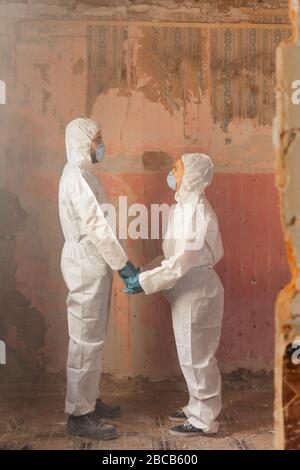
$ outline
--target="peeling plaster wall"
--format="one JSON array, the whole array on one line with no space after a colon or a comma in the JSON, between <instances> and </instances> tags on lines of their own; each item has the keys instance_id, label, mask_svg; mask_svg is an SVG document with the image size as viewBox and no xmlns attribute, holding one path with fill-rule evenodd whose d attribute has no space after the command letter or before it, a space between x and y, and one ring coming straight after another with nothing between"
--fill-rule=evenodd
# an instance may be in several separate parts
<instances>
[{"instance_id":1,"label":"peeling plaster wall","mask_svg":"<svg viewBox=\"0 0 300 470\"><path fill-rule=\"evenodd\" d=\"M277 48L276 65L276 92L277 100L276 118L274 122L274 142L277 156L276 183L280 198L280 212L282 225L291 275L289 282L278 295L276 305L275 394L275 444L277 449L300 449L298 429L300 412L299 399L300 371L294 354L295 350L292 346L299 345L300 331L299 313L300 299L299 293L300 289L300 231L299 227L300 207L300 167L299 160L300 138L300 105L298 100L293 99L294 83L300 79L300 0L292 0L290 4L290 16L293 27L292 40L284 42Z\"/></svg>"},{"instance_id":2,"label":"peeling plaster wall","mask_svg":"<svg viewBox=\"0 0 300 470\"><path fill-rule=\"evenodd\" d=\"M50 4L44 0L22 0L16 1L0 0L0 16L16 18L65 18L80 19L93 18L114 20L137 21L185 21L210 23L232 21L230 22L277 23L288 23L287 0L214 0L210 1L200 0L144 0L81 0L52 0Z\"/></svg>"},{"instance_id":3,"label":"peeling plaster wall","mask_svg":"<svg viewBox=\"0 0 300 470\"><path fill-rule=\"evenodd\" d=\"M167 2L169 15L155 2L148 2L144 10L139 2L124 2L121 18L130 19L129 10L143 12L143 22L150 19L150 10L156 20L168 20L168 24L128 23L105 23L100 13L109 18L119 17L120 2L116 8L99 7L106 2L54 2L48 9L43 2L21 2L14 4L0 1L0 18L0 37L1 77L7 84L7 104L0 107L0 159L1 189L13 199L24 223L8 232L14 238L0 247L8 261L11 285L10 296L20 299L19 314L11 314L5 307L0 320L1 335L7 340L9 361L14 365L1 370L32 374L45 369L56 373L65 369L67 334L65 303L66 292L59 268L62 239L57 210L57 191L60 174L65 161L64 127L75 116L87 114L100 122L107 147L107 157L103 166L97 170L111 200L117 204L119 195L128 195L128 202L160 203L171 202L172 195L166 185L165 179L174 159L184 152L200 150L211 155L216 165L216 175L208 195L219 216L226 249L225 256L218 268L226 293L224 324L219 357L223 371L243 367L255 370L273 368L273 305L276 294L289 276L279 224L277 195L274 186L274 159L271 138L271 124L274 107L274 50L280 40L289 36L284 2L219 2L213 13L208 3L188 2L178 10L178 2ZM120 280L115 278L109 335L105 353L104 370L117 375L141 375L153 378L171 377L179 373L168 305L161 295L126 297L122 294ZM144 265L160 252L160 241L128 240L129 255L137 265ZM171 23L196 8L202 25ZM242 19L251 23L256 9L255 24L215 25L216 18L236 23ZM84 7L84 18L77 18Z\"/></svg>"}]
</instances>

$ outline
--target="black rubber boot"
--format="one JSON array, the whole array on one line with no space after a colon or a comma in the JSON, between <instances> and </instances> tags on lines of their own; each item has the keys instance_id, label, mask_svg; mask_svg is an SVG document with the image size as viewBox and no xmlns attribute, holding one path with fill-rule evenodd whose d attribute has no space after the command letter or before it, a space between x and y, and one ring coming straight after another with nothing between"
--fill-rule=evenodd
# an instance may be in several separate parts
<instances>
[{"instance_id":1,"label":"black rubber boot","mask_svg":"<svg viewBox=\"0 0 300 470\"><path fill-rule=\"evenodd\" d=\"M102 400L98 399L96 401L95 412L96 416L101 419L111 419L120 417L121 411L120 406L116 405L111 405L105 404Z\"/></svg>"},{"instance_id":2,"label":"black rubber boot","mask_svg":"<svg viewBox=\"0 0 300 470\"><path fill-rule=\"evenodd\" d=\"M67 426L67 431L68 435L85 437L93 439L102 440L108 440L116 438L118 435L116 428L114 425L106 423L100 420L94 412L80 416L76 416L70 415L68 419Z\"/></svg>"}]
</instances>

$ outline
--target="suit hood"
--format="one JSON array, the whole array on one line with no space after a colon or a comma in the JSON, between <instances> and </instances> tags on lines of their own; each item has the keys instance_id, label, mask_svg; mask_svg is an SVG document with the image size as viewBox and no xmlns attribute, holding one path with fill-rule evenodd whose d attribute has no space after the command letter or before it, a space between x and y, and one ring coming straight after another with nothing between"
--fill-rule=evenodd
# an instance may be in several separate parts
<instances>
[{"instance_id":1,"label":"suit hood","mask_svg":"<svg viewBox=\"0 0 300 470\"><path fill-rule=\"evenodd\" d=\"M98 126L95 122L88 118L77 118L69 123L66 128L65 135L65 141L67 154L67 158L70 163L79 167L87 166L92 163L91 158L91 144L92 140L100 128Z\"/></svg>"},{"instance_id":2,"label":"suit hood","mask_svg":"<svg viewBox=\"0 0 300 470\"><path fill-rule=\"evenodd\" d=\"M182 182L178 191L176 192L175 197L176 201L183 203L193 202L197 203L204 194L204 190L208 187L211 182L213 177L214 167L212 161L208 155L200 153L183 154L181 158L184 166L184 174Z\"/></svg>"}]
</instances>

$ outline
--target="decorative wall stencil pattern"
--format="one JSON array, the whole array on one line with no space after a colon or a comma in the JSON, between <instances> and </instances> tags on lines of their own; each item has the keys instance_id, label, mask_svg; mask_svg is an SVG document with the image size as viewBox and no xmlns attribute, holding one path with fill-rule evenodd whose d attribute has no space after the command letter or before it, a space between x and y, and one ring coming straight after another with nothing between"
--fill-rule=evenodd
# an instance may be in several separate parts
<instances>
[{"instance_id":1,"label":"decorative wall stencil pattern","mask_svg":"<svg viewBox=\"0 0 300 470\"><path fill-rule=\"evenodd\" d=\"M219 123L225 133L230 123L234 118L243 118L256 119L259 125L271 125L274 113L274 92L275 50L280 41L289 37L290 33L288 29L256 29L252 27L207 29L166 27L141 28L141 33L129 41L130 27L120 27L88 26L88 38L87 42L88 58L87 114L91 112L95 98L111 88L118 88L119 96L131 96L133 90L142 91L149 101L162 104L170 114L182 110L183 114L185 138L193 143L197 142L197 136L201 130L201 123L197 123L197 113L195 109L208 94L213 122ZM136 48L138 52L135 56L130 49Z\"/></svg>"},{"instance_id":2,"label":"decorative wall stencil pattern","mask_svg":"<svg viewBox=\"0 0 300 470\"><path fill-rule=\"evenodd\" d=\"M91 113L92 107L95 100L100 94L104 93L111 88L116 87L120 89L120 96L128 94L126 91L127 83L127 71L125 63L125 55L124 42L127 37L127 28L119 27L95 26L87 26L88 77L87 86L86 104L87 116Z\"/></svg>"},{"instance_id":3,"label":"decorative wall stencil pattern","mask_svg":"<svg viewBox=\"0 0 300 470\"><path fill-rule=\"evenodd\" d=\"M256 119L259 125L271 125L274 114L275 99L274 92L275 50L280 41L289 37L290 31L283 29L257 29L244 27L231 29L225 28L211 30L210 64L211 76L210 88L211 104L211 111L214 123L220 123L222 129L226 132L232 119L236 118L245 119L243 118Z\"/></svg>"}]
</instances>

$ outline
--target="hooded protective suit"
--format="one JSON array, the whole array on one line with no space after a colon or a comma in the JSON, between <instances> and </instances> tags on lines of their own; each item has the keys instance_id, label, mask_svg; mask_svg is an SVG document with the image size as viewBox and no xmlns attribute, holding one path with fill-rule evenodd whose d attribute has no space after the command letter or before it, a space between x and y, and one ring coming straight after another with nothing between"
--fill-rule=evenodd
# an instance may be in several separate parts
<instances>
[{"instance_id":1,"label":"hooded protective suit","mask_svg":"<svg viewBox=\"0 0 300 470\"><path fill-rule=\"evenodd\" d=\"M216 214L204 196L204 190L211 182L213 175L213 164L209 157L203 154L184 154L182 158L184 169L184 175L179 191L174 195L177 203L170 211L168 224L162 247L165 259L155 268L141 273L138 281L147 295L164 290L165 295L171 306L173 326L180 365L188 387L190 397L188 405L183 409L191 424L195 427L207 432L217 432L218 424L215 420L221 409L221 382L220 375L214 355L219 343L223 310L224 289L213 267L223 257L223 246ZM185 204L189 206L189 222L196 229L178 236L178 216ZM197 219L197 207L202 217Z\"/></svg>"},{"instance_id":2,"label":"hooded protective suit","mask_svg":"<svg viewBox=\"0 0 300 470\"><path fill-rule=\"evenodd\" d=\"M112 277L112 270L118 270L124 267L128 259L123 249L107 221L100 205L106 202L104 191L96 178L89 170L91 163L91 141L99 129L92 120L84 118L78 118L68 124L65 137L68 161L65 166L61 177L59 189L59 214L65 240L61 260L61 268L64 280L69 292L67 299L68 323L70 336L67 366L67 377L66 414L81 415L94 411L96 400L99 396L99 382L101 370L101 356L105 338L110 304Z\"/></svg>"}]
</instances>

